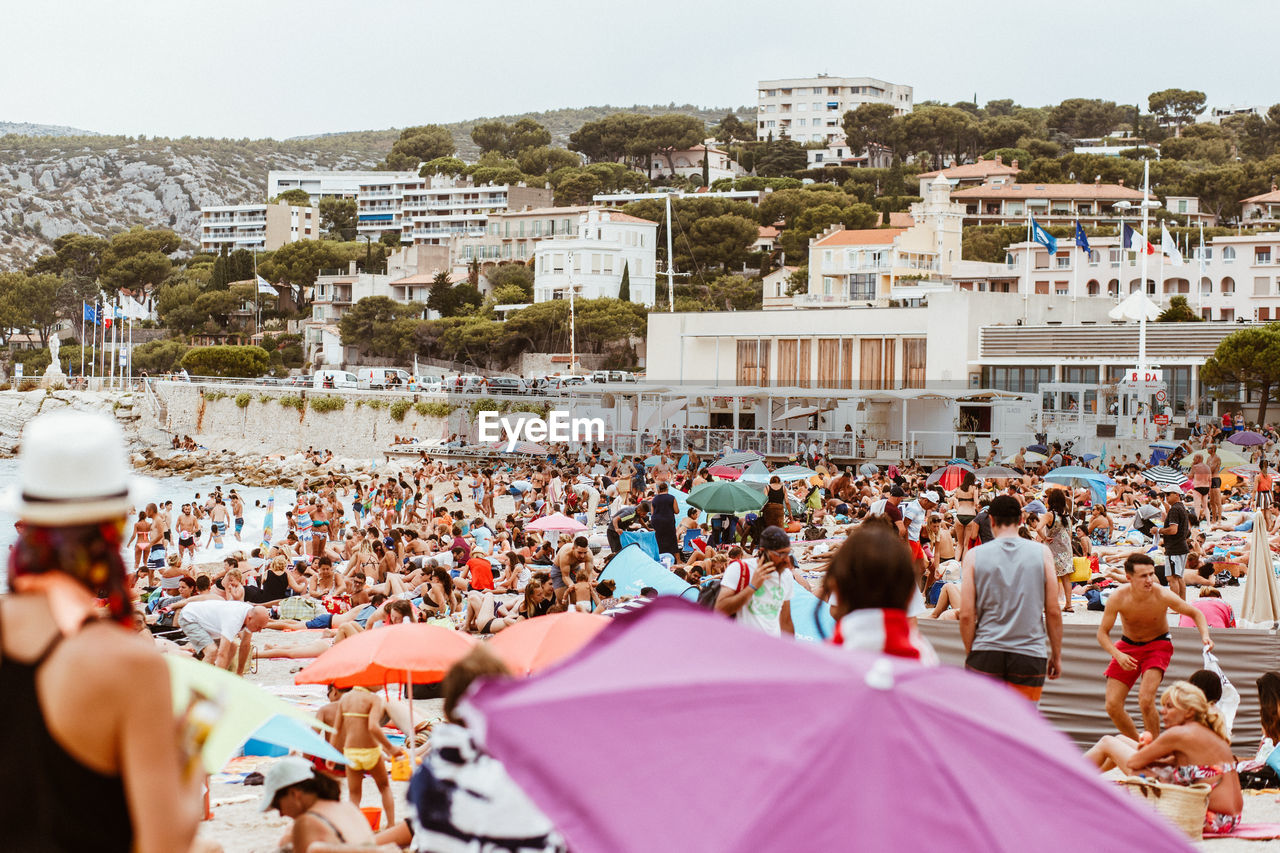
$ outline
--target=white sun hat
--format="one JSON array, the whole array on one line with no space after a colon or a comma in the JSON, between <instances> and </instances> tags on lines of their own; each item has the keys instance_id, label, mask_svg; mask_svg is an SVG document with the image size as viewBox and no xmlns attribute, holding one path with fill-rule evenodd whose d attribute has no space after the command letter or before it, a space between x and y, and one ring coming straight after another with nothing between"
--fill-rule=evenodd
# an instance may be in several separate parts
<instances>
[{"instance_id":1,"label":"white sun hat","mask_svg":"<svg viewBox=\"0 0 1280 853\"><path fill-rule=\"evenodd\" d=\"M31 524L43 526L62 526L91 523L125 516L143 497L147 482L131 474L126 455L123 430L113 418L100 414L64 410L39 416L28 423L23 431L18 463L18 482L0 494L0 508Z\"/></svg>"}]
</instances>

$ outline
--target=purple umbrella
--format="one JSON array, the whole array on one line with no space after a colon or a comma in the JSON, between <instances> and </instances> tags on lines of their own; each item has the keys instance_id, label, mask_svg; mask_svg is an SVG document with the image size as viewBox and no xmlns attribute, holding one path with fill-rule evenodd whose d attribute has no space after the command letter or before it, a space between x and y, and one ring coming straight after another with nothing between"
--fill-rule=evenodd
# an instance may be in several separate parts
<instances>
[{"instance_id":1,"label":"purple umbrella","mask_svg":"<svg viewBox=\"0 0 1280 853\"><path fill-rule=\"evenodd\" d=\"M1252 431L1240 431L1233 434L1225 440L1229 442L1241 446L1253 446L1265 444L1268 440L1268 438L1259 433Z\"/></svg>"},{"instance_id":2,"label":"purple umbrella","mask_svg":"<svg viewBox=\"0 0 1280 853\"><path fill-rule=\"evenodd\" d=\"M469 696L468 722L529 796L550 816L576 853L670 850L739 851L851 850L1064 851L1091 849L1190 850L1187 841L1147 808L1104 782L1074 747L1013 690L955 668L924 668L912 662L771 638L684 602L661 599L618 618L578 654L528 680L485 681Z\"/></svg>"}]
</instances>

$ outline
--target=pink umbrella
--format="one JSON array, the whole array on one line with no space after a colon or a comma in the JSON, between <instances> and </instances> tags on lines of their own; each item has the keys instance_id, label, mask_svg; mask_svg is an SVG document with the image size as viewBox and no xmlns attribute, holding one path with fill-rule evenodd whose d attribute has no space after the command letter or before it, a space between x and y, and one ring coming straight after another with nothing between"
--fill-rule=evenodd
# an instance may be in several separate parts
<instances>
[{"instance_id":1,"label":"pink umbrella","mask_svg":"<svg viewBox=\"0 0 1280 853\"><path fill-rule=\"evenodd\" d=\"M865 850L1040 851L1117 850L1188 851L1189 843L1149 809L1105 782L1072 745L1015 692L962 670L778 640L674 599L661 599L619 617L577 655L528 680L485 681L472 691L466 711L473 732L483 732L486 747L557 826L576 853L670 850L729 851ZM705 789L710 777L718 787L714 803L694 794ZM609 745L600 751L580 748L591 743ZM1071 808L1062 808L1063 791L1069 792Z\"/></svg>"},{"instance_id":2,"label":"pink umbrella","mask_svg":"<svg viewBox=\"0 0 1280 853\"><path fill-rule=\"evenodd\" d=\"M722 465L718 465L707 468L707 473L715 477L728 480L736 480L742 476L742 471L738 469Z\"/></svg>"},{"instance_id":3,"label":"pink umbrella","mask_svg":"<svg viewBox=\"0 0 1280 853\"><path fill-rule=\"evenodd\" d=\"M526 528L531 531L580 532L587 530L586 526L574 519L566 516L561 513L554 514L540 518L530 523Z\"/></svg>"}]
</instances>

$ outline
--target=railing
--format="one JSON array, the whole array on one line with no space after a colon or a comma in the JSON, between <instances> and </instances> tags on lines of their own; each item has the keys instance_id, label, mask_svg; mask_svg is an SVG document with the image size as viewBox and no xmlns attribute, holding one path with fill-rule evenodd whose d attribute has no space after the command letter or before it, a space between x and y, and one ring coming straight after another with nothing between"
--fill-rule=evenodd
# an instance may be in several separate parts
<instances>
[{"instance_id":1,"label":"railing","mask_svg":"<svg viewBox=\"0 0 1280 853\"><path fill-rule=\"evenodd\" d=\"M906 448L906 455L911 458L950 458L954 456L964 457L964 447L970 438L974 439L979 462L986 459L990 449L991 438L999 439L1001 447L998 457L1002 458L1035 441L1034 435L1029 432L1014 431L992 432L911 430L909 434L909 442Z\"/></svg>"}]
</instances>

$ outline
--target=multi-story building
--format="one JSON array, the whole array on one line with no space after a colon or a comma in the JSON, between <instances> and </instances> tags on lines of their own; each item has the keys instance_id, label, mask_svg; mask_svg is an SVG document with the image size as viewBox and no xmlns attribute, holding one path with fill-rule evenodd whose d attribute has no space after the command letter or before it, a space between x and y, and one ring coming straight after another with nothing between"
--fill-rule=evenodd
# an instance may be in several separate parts
<instances>
[{"instance_id":1,"label":"multi-story building","mask_svg":"<svg viewBox=\"0 0 1280 853\"><path fill-rule=\"evenodd\" d=\"M1250 197L1241 201L1241 223L1246 227L1263 227L1280 225L1280 191L1273 182L1270 192Z\"/></svg>"},{"instance_id":2,"label":"multi-story building","mask_svg":"<svg viewBox=\"0 0 1280 853\"><path fill-rule=\"evenodd\" d=\"M320 223L318 210L313 207L300 207L281 202L277 204L228 205L201 207L200 244L202 252L234 251L241 249L253 251L270 251L293 241L319 239Z\"/></svg>"},{"instance_id":3,"label":"multi-story building","mask_svg":"<svg viewBox=\"0 0 1280 853\"><path fill-rule=\"evenodd\" d=\"M1224 121L1239 116L1255 115L1262 117L1266 116L1269 108L1267 105L1229 105L1211 108L1205 119L1208 123L1220 124Z\"/></svg>"},{"instance_id":4,"label":"multi-story building","mask_svg":"<svg viewBox=\"0 0 1280 853\"><path fill-rule=\"evenodd\" d=\"M568 297L571 285L576 298L618 298L625 269L629 280L629 300L652 307L655 303L657 223L611 210L594 209L578 214L575 233L543 239L534 246L534 302L541 302Z\"/></svg>"},{"instance_id":5,"label":"multi-story building","mask_svg":"<svg viewBox=\"0 0 1280 853\"><path fill-rule=\"evenodd\" d=\"M958 165L923 173L918 176L921 197L927 194L930 183L940 175L948 182L953 191L979 186L997 188L1013 184L1020 169L1016 159L1009 164L1004 163L1001 155L997 154L992 160L983 159L975 163Z\"/></svg>"},{"instance_id":6,"label":"multi-story building","mask_svg":"<svg viewBox=\"0 0 1280 853\"><path fill-rule=\"evenodd\" d=\"M602 193L593 196L593 204L606 207L621 207L634 201L645 200L663 200L669 197L673 200L689 197L698 198L714 198L732 201L745 201L757 206L771 189L762 190L734 190L712 191L689 193L679 190L639 193L625 191L616 193Z\"/></svg>"},{"instance_id":7,"label":"multi-story building","mask_svg":"<svg viewBox=\"0 0 1280 853\"><path fill-rule=\"evenodd\" d=\"M577 234L579 216L595 208L588 206L566 206L511 209L489 214L484 235L461 237L453 245L455 261L465 264L473 260L489 263L505 261L527 261L533 257L535 245L540 241L553 237Z\"/></svg>"},{"instance_id":8,"label":"multi-story building","mask_svg":"<svg viewBox=\"0 0 1280 853\"><path fill-rule=\"evenodd\" d=\"M949 278L952 266L961 256L963 207L950 201L950 185L946 178L939 175L930 184L924 201L914 204L911 210L912 224L906 227L849 230L840 225L833 226L811 240L809 246L809 292L795 296L794 307L823 308L856 305L886 305L892 300L915 301L930 293L952 288Z\"/></svg>"},{"instance_id":9,"label":"multi-story building","mask_svg":"<svg viewBox=\"0 0 1280 853\"><path fill-rule=\"evenodd\" d=\"M811 78L791 78L759 81L757 107L757 140L787 138L800 142L829 142L838 137L843 138L841 124L844 113L866 103L884 103L893 106L897 115L909 114L913 108L913 87L867 77L835 77L819 75Z\"/></svg>"},{"instance_id":10,"label":"multi-story building","mask_svg":"<svg viewBox=\"0 0 1280 853\"><path fill-rule=\"evenodd\" d=\"M474 186L466 179L437 175L425 178L414 175L401 177L388 172L390 176L363 182L357 195L359 233L377 235L387 231L400 231L402 243L437 245L448 245L455 237L481 237L485 234L488 215L511 208L544 207L552 204L553 192L549 188L529 187L523 184Z\"/></svg>"},{"instance_id":11,"label":"multi-story building","mask_svg":"<svg viewBox=\"0 0 1280 853\"><path fill-rule=\"evenodd\" d=\"M965 206L964 225L1010 225L1025 224L1029 212L1041 225L1069 225L1078 221L1090 227L1117 223L1123 218L1133 219L1133 211L1140 213L1140 205L1144 197L1141 190L1125 186L1097 183L1050 184L1004 183L999 185L983 184L958 190L951 195L952 200Z\"/></svg>"},{"instance_id":12,"label":"multi-story building","mask_svg":"<svg viewBox=\"0 0 1280 853\"><path fill-rule=\"evenodd\" d=\"M281 171L273 170L268 172L267 198L274 198L281 193L291 189L302 189L311 196L312 205L318 204L319 200L326 197L347 198L356 198L361 184L372 181L417 177L415 172L347 171Z\"/></svg>"},{"instance_id":13,"label":"multi-story building","mask_svg":"<svg viewBox=\"0 0 1280 853\"><path fill-rule=\"evenodd\" d=\"M842 166L860 168L887 168L891 166L893 158L891 149L872 143L862 153L852 152L843 134L831 138L824 149L806 149L807 163L809 169Z\"/></svg>"},{"instance_id":14,"label":"multi-story building","mask_svg":"<svg viewBox=\"0 0 1280 853\"><path fill-rule=\"evenodd\" d=\"M667 177L673 174L683 177L703 176L703 158L707 159L707 175L710 183L720 179L732 179L746 174L745 170L724 150L703 143L691 148L672 152L668 161L668 156L664 154L652 156L649 174L650 179Z\"/></svg>"}]
</instances>

